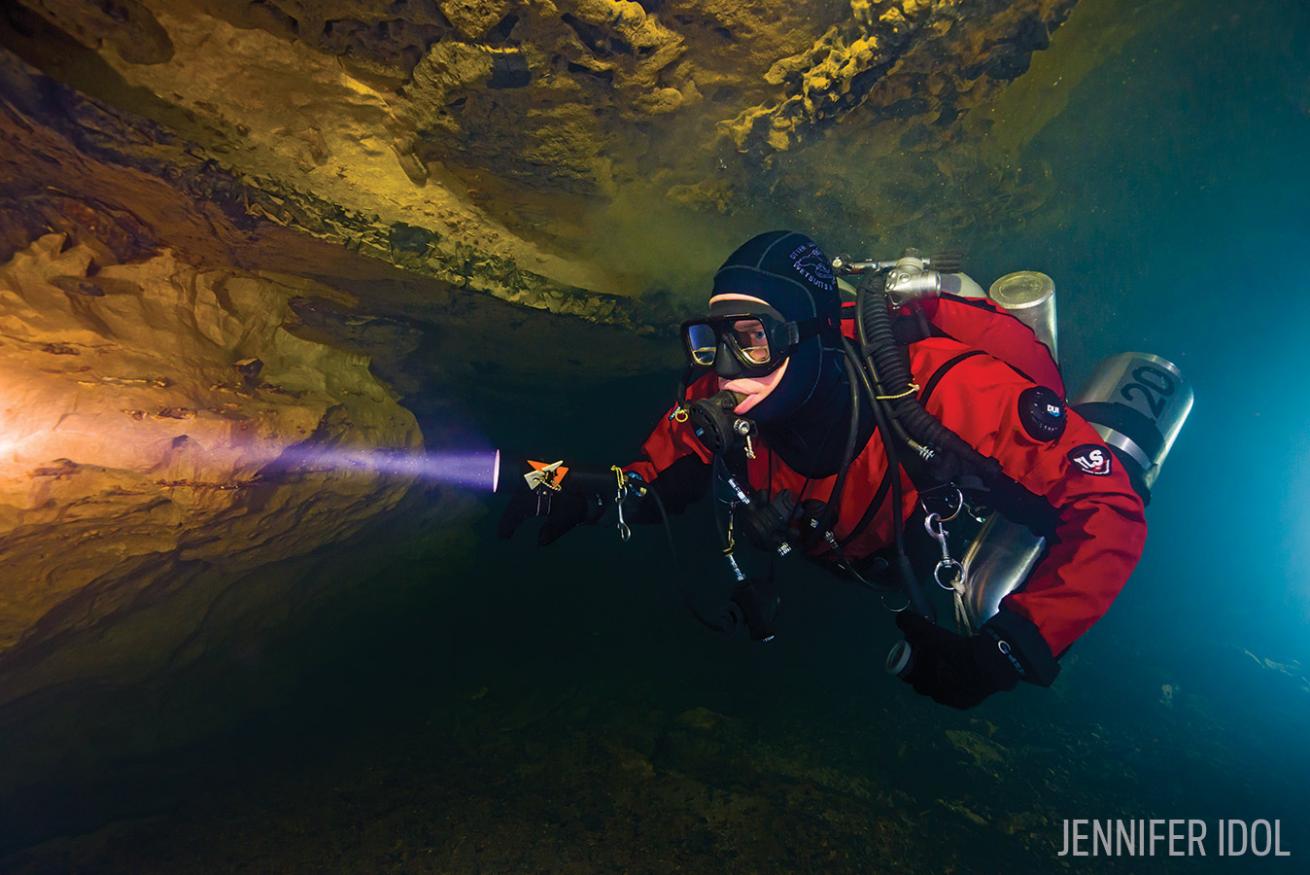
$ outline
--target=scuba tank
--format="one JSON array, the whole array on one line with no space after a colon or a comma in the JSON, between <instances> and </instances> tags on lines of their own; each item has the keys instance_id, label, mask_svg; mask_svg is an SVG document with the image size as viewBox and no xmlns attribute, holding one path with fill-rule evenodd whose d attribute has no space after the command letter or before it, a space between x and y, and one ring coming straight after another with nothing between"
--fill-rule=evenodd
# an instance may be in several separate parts
<instances>
[{"instance_id":1,"label":"scuba tank","mask_svg":"<svg viewBox=\"0 0 1310 875\"><path fill-rule=\"evenodd\" d=\"M1192 389L1176 365L1160 357L1143 353L1122 353L1103 360L1071 406L1090 423L1124 466L1137 492L1147 504L1161 468L1190 413L1194 398ZM996 614L1002 599L1023 584L1045 549L1045 539L1019 524L994 514L979 532L965 553L965 605L970 623L976 628Z\"/></svg>"},{"instance_id":2,"label":"scuba tank","mask_svg":"<svg viewBox=\"0 0 1310 875\"><path fill-rule=\"evenodd\" d=\"M1014 316L1031 330L1038 340L1047 347L1052 358L1058 362L1058 339L1054 281L1046 274L1034 271L1018 271L998 278L988 290L988 296L1009 314Z\"/></svg>"}]
</instances>

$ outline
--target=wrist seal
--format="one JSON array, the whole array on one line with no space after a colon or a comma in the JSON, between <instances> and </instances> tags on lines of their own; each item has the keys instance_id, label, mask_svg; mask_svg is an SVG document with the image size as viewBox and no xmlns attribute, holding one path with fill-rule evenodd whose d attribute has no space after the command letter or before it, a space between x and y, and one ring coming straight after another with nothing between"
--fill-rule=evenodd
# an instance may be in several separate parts
<instances>
[{"instance_id":1,"label":"wrist seal","mask_svg":"<svg viewBox=\"0 0 1310 875\"><path fill-rule=\"evenodd\" d=\"M1059 673L1061 667L1035 625L1025 618L1013 612L1003 610L985 623L980 632L1012 666L1021 679L1042 686L1050 686Z\"/></svg>"}]
</instances>

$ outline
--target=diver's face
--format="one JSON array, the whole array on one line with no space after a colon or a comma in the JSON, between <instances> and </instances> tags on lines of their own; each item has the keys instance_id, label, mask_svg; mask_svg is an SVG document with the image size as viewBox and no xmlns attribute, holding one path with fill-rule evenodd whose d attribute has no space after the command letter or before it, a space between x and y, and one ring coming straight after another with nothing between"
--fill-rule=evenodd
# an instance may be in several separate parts
<instances>
[{"instance_id":1,"label":"diver's face","mask_svg":"<svg viewBox=\"0 0 1310 875\"><path fill-rule=\"evenodd\" d=\"M764 400L776 387L781 381L787 369L789 361L785 360L776 370L761 378L739 378L728 380L718 377L718 387L720 391L727 390L746 396L734 409L735 414L744 415Z\"/></svg>"},{"instance_id":2,"label":"diver's face","mask_svg":"<svg viewBox=\"0 0 1310 875\"><path fill-rule=\"evenodd\" d=\"M789 359L785 359L776 369L763 377L741 377L732 379L718 378L718 391L728 390L746 396L734 409L735 414L744 415L764 400L782 380L788 368ZM712 305L718 302L737 301L768 306L767 302L752 296L736 294L723 294L712 297L709 303Z\"/></svg>"}]
</instances>

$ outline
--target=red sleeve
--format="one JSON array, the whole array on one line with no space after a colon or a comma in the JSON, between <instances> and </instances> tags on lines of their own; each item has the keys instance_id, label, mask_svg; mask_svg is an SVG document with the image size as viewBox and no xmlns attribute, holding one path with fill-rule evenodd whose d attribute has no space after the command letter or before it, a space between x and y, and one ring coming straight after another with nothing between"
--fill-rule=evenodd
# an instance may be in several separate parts
<instances>
[{"instance_id":1,"label":"red sleeve","mask_svg":"<svg viewBox=\"0 0 1310 875\"><path fill-rule=\"evenodd\" d=\"M642 454L640 458L622 467L626 472L636 472L646 483L651 483L663 472L680 459L693 454L704 463L710 462L711 454L694 434L688 421L679 421L673 416L674 408L670 408L661 418L642 446ZM714 375L710 374L694 382L687 392L687 398L708 397L713 391L715 383Z\"/></svg>"},{"instance_id":2,"label":"red sleeve","mask_svg":"<svg viewBox=\"0 0 1310 875\"><path fill-rule=\"evenodd\" d=\"M1142 552L1146 535L1143 503L1113 453L1084 419L1065 407L1066 426L1062 435L1052 440L1036 440L1024 425L1019 397L1034 386L1003 363L988 356L976 356L957 365L944 377L928 408L978 450L999 460L1006 474L1049 502L1058 518L1045 554L1022 588L1003 599L1002 608L1031 622L1056 657L1105 613L1130 576Z\"/></svg>"}]
</instances>

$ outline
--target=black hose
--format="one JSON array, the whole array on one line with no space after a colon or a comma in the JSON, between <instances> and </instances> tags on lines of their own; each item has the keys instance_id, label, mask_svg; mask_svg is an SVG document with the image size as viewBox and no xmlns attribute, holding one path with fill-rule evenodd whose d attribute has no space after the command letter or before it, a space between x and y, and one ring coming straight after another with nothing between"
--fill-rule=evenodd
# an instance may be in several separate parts
<instances>
[{"instance_id":1,"label":"black hose","mask_svg":"<svg viewBox=\"0 0 1310 875\"><path fill-rule=\"evenodd\" d=\"M840 504L851 465L859 451L857 445L860 422L859 389L855 368L849 358L844 357L843 361L850 386L850 412L847 438L841 466L827 505L820 523L825 532L830 530L838 520Z\"/></svg>"},{"instance_id":2,"label":"black hose","mask_svg":"<svg viewBox=\"0 0 1310 875\"><path fill-rule=\"evenodd\" d=\"M894 447L884 451L888 454L888 465L886 475L862 517L840 542L843 546L866 529L880 508L894 479L899 479L899 468L893 467L893 455L895 451ZM888 442L889 431L885 419L885 413L880 409L867 373L859 359L853 344L849 340L843 339L847 360L853 364L859 380L872 409L875 421L875 428L880 431L885 446Z\"/></svg>"},{"instance_id":3,"label":"black hose","mask_svg":"<svg viewBox=\"0 0 1310 875\"><path fill-rule=\"evenodd\" d=\"M891 474L892 508L894 542L897 554L904 554L904 522L901 517L903 505L903 488L900 475L900 462L897 444L897 435L893 430L894 418L889 417L875 391L875 387L881 388L881 381L871 358L867 356L873 384L866 378L862 382L873 410L878 427L881 432ZM857 333L862 344L867 350L869 346L864 318L857 320ZM863 311L867 298L865 286L862 285L857 296L857 310ZM847 355L855 355L852 345L846 340ZM886 307L882 302L882 294L875 296L880 306Z\"/></svg>"},{"instance_id":4,"label":"black hose","mask_svg":"<svg viewBox=\"0 0 1310 875\"><path fill-rule=\"evenodd\" d=\"M857 370L860 382L874 415L876 428L880 432L887 457L891 488L894 498L893 529L897 550L903 548L903 523L900 519L899 509L902 495L902 488L900 482L900 469L899 454L887 414L882 405L877 399L876 393L867 373L860 366ZM849 340L844 340L848 359L858 363L858 355Z\"/></svg>"},{"instance_id":5,"label":"black hose","mask_svg":"<svg viewBox=\"0 0 1310 875\"><path fill-rule=\"evenodd\" d=\"M893 396L905 393L903 397L887 399L893 422L899 435L927 460L934 458L941 449L978 476L989 486L1007 480L999 462L982 454L944 425L925 409L914 392L908 392L912 382L907 351L893 336L891 318L882 289L886 277L879 276L869 283L861 285L857 302L857 329L864 352L874 373L874 380L882 396Z\"/></svg>"},{"instance_id":6,"label":"black hose","mask_svg":"<svg viewBox=\"0 0 1310 875\"><path fill-rule=\"evenodd\" d=\"M879 401L867 374L860 367L859 374L861 383L873 408L876 422L881 432L888 459L888 477L890 481L892 494L892 514L895 549L892 564L893 578L897 581L911 608L925 618L935 621L936 611L930 596L916 576L909 560L904 541L903 492L898 452L888 424L888 418ZM837 552L839 559L847 565L860 583L871 589L879 589L874 585L869 583L847 562L839 544ZM853 345L846 341L846 349L849 358L858 362L858 357ZM877 504L870 504L870 513L874 512Z\"/></svg>"},{"instance_id":7,"label":"black hose","mask_svg":"<svg viewBox=\"0 0 1310 875\"><path fill-rule=\"evenodd\" d=\"M892 353L900 349L891 330L890 317L887 312L884 292L885 276L879 274L870 278L857 292L857 317L856 321L857 335L865 352L862 362L877 391L871 397L871 401L876 404L878 395L891 395L881 373L887 363L880 364L869 351L873 348L869 339L871 334L875 337L879 348L886 349L889 343L893 345ZM919 446L904 429L892 410L890 420L891 429L887 433L888 438L893 435L918 452ZM873 306L886 318L875 323L860 315L871 298L874 302ZM906 356L903 369L906 375L905 386L909 385L909 373L908 356Z\"/></svg>"},{"instance_id":8,"label":"black hose","mask_svg":"<svg viewBox=\"0 0 1310 875\"><path fill-rule=\"evenodd\" d=\"M898 427L893 435L893 428L898 425L893 407L889 418L877 395L895 394L887 392L873 355L868 354L866 360L873 382L862 380L882 433L891 478L894 543L893 574L900 582L911 609L926 618L935 621L936 611L930 596L915 575L905 547L903 511L903 489L897 441L899 435L912 449L918 446ZM880 347L885 351L890 347L890 355L883 356L885 373L893 380L892 385L910 386L908 357L892 335L890 318L881 288L886 278L879 275L873 284L862 284L857 294L857 333L864 349L869 352ZM872 309L880 311L882 319L870 319L867 327L862 313ZM870 346L869 335L879 341L879 346ZM897 351L902 354L904 362L897 362ZM847 342L848 355L856 354ZM904 374L904 381L899 383L897 374ZM881 392L873 391L877 385Z\"/></svg>"},{"instance_id":9,"label":"black hose","mask_svg":"<svg viewBox=\"0 0 1310 875\"><path fill-rule=\"evenodd\" d=\"M686 577L675 543L669 518L663 502L655 489L647 485L646 492L655 502L662 521L667 541L676 571L673 587L676 595L690 614L706 628L719 633L727 633L723 626L709 620L698 610L690 596L680 581Z\"/></svg>"}]
</instances>

